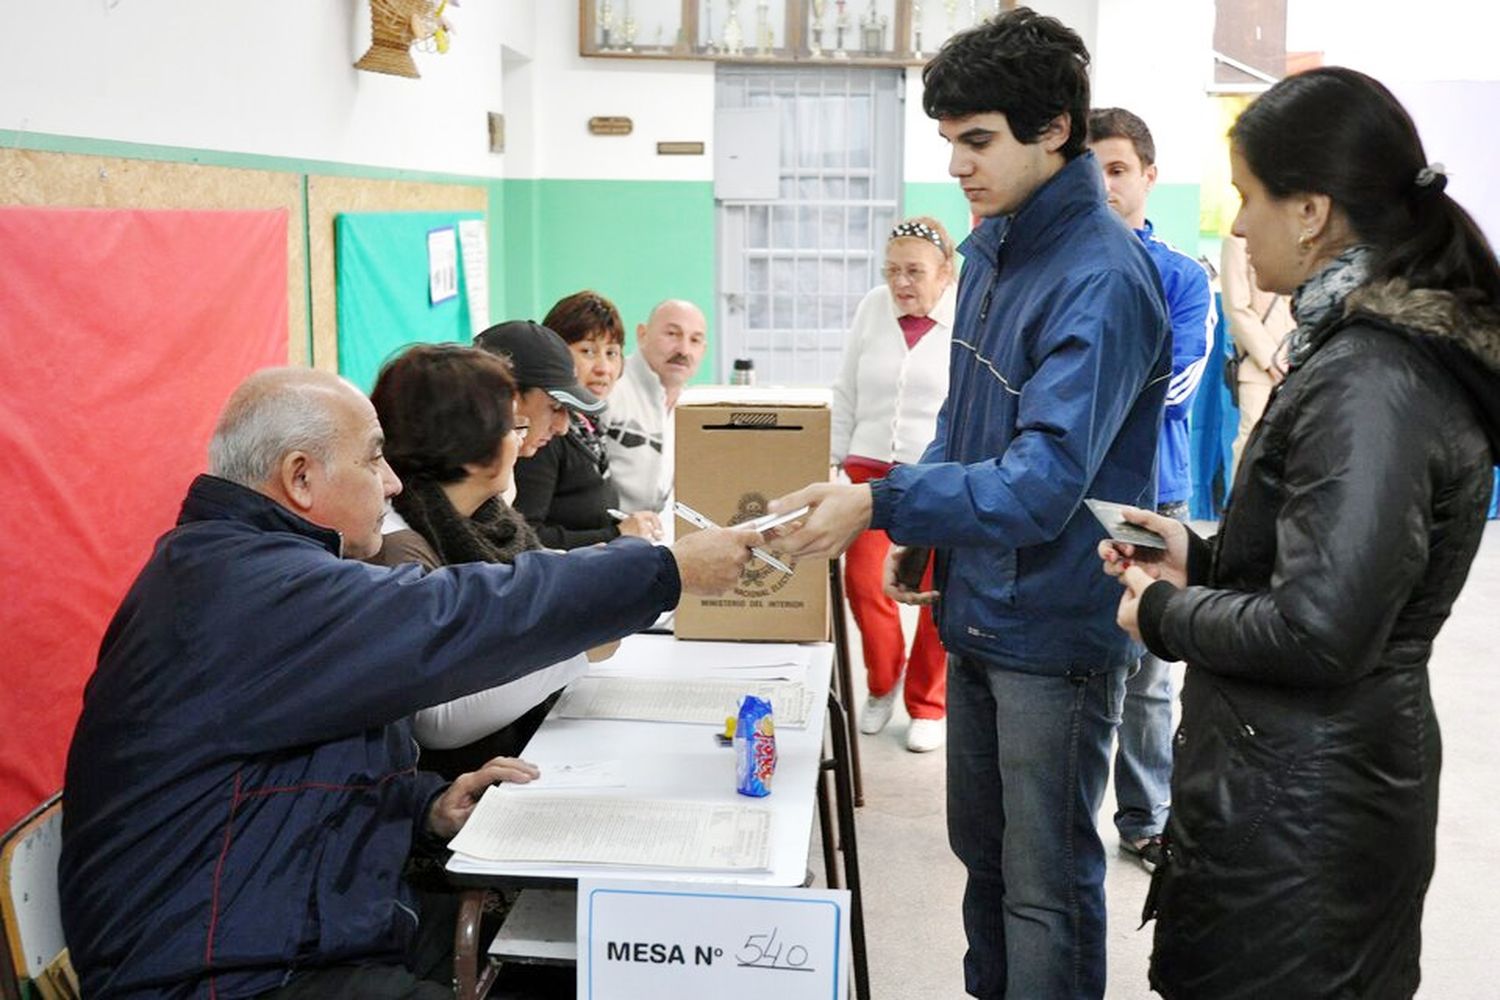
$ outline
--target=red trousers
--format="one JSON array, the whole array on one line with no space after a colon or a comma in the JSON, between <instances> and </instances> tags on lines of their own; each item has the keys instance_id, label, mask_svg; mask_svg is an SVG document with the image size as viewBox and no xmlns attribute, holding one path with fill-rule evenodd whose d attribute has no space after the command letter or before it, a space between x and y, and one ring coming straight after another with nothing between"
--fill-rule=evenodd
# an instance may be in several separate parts
<instances>
[{"instance_id":1,"label":"red trousers","mask_svg":"<svg viewBox=\"0 0 1500 1000\"><path fill-rule=\"evenodd\" d=\"M897 604L882 592L883 565L891 542L884 531L873 529L863 532L844 555L845 592L860 635L870 695L878 697L889 693L899 681L905 663L904 701L911 718L942 719L946 712L946 653L940 642L930 606L921 608L909 660ZM845 467L853 483L863 483L871 477L869 472L856 466ZM930 565L923 586L931 587Z\"/></svg>"}]
</instances>

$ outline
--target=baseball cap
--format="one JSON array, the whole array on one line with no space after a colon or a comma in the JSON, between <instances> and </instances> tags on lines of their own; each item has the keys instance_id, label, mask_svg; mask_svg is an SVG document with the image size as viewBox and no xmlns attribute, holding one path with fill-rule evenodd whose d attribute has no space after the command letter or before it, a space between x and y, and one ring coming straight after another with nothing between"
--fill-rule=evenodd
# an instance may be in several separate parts
<instances>
[{"instance_id":1,"label":"baseball cap","mask_svg":"<svg viewBox=\"0 0 1500 1000\"><path fill-rule=\"evenodd\" d=\"M517 383L522 389L541 388L559 402L576 411L593 414L603 410L605 403L578 382L572 354L560 336L549 328L530 320L514 320L491 326L476 336L474 345L491 353L507 357L511 363Z\"/></svg>"}]
</instances>

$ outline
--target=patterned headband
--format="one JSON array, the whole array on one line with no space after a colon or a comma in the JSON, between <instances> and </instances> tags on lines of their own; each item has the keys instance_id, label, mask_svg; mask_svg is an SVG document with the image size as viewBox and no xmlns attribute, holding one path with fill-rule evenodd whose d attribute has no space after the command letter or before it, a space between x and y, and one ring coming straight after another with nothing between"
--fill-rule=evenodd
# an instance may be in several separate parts
<instances>
[{"instance_id":1,"label":"patterned headband","mask_svg":"<svg viewBox=\"0 0 1500 1000\"><path fill-rule=\"evenodd\" d=\"M946 256L948 251L942 235L934 228L924 223L911 221L898 223L891 231L889 240L908 237L923 239L930 242L935 246Z\"/></svg>"}]
</instances>

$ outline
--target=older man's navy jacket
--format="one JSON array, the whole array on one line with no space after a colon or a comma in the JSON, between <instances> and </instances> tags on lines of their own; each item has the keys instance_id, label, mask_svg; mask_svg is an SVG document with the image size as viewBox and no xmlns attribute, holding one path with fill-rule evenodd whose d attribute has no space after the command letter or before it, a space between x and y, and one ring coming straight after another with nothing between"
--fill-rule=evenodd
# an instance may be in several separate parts
<instances>
[{"instance_id":1,"label":"older man's navy jacket","mask_svg":"<svg viewBox=\"0 0 1500 1000\"><path fill-rule=\"evenodd\" d=\"M1100 172L1092 153L1083 153L1037 190L1013 216L986 219L959 248L965 257L952 339L948 397L940 413L935 439L919 463L900 467L873 485L873 527L884 528L897 543L939 546L935 583L942 595L936 615L946 649L1036 673L1063 673L1124 665L1138 651L1113 621L1121 588L1102 573L1095 548L1105 533L1081 502L1088 496L1152 507L1155 495L1154 465L1170 369L1170 327L1157 271L1138 240L1107 205Z\"/></svg>"},{"instance_id":2,"label":"older man's navy jacket","mask_svg":"<svg viewBox=\"0 0 1500 1000\"><path fill-rule=\"evenodd\" d=\"M120 997L247 997L277 987L296 969L354 961L399 961L416 920L401 879L402 866L440 782L420 772L407 718L416 710L507 681L649 624L679 598L680 581L670 552L632 539L567 555L527 552L510 565L386 569L339 558L338 534L306 522L257 492L205 475L190 487L177 527L162 538L108 628L68 756L60 882L65 934L90 1000Z\"/></svg>"}]
</instances>

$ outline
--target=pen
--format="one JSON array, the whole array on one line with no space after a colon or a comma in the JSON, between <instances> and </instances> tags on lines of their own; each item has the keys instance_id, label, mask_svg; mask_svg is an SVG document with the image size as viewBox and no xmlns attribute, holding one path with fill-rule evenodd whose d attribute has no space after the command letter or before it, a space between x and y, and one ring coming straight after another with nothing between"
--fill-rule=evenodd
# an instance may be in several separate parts
<instances>
[{"instance_id":1,"label":"pen","mask_svg":"<svg viewBox=\"0 0 1500 1000\"><path fill-rule=\"evenodd\" d=\"M717 524L681 501L677 501L674 508L676 513L690 524L701 529L719 528ZM760 547L752 547L751 551L754 556L763 562L782 572L789 574L794 573L792 568Z\"/></svg>"},{"instance_id":2,"label":"pen","mask_svg":"<svg viewBox=\"0 0 1500 1000\"><path fill-rule=\"evenodd\" d=\"M606 511L607 515L617 522L622 522L627 519L628 516L621 510L614 508L607 508Z\"/></svg>"}]
</instances>

